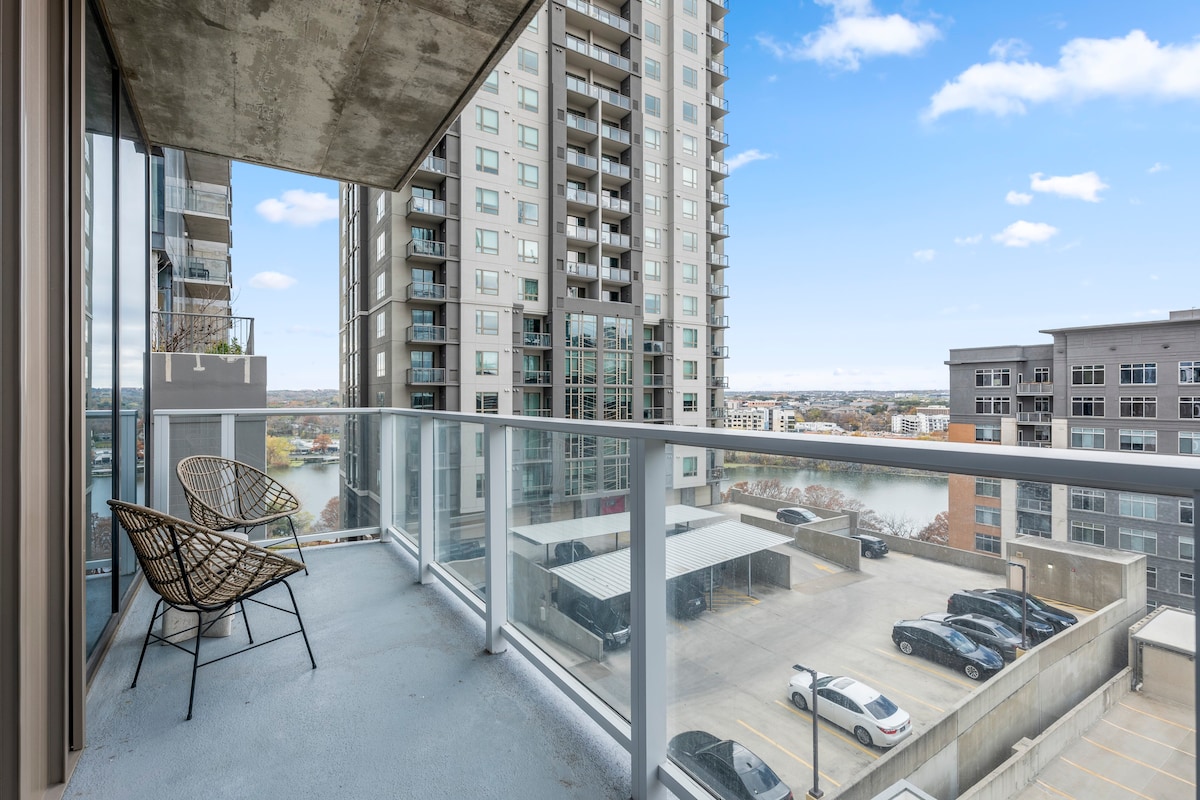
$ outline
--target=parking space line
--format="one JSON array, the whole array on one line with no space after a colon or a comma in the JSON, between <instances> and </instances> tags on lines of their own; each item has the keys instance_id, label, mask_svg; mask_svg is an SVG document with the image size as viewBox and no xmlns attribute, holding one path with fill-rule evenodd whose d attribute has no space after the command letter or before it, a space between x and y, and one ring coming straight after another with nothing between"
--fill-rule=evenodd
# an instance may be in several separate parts
<instances>
[{"instance_id":1,"label":"parking space line","mask_svg":"<svg viewBox=\"0 0 1200 800\"><path fill-rule=\"evenodd\" d=\"M840 729L830 725L825 720L820 719L819 724L822 729L850 744L874 759L878 759L880 755L873 751L868 749L859 743L855 738L849 737ZM776 700L775 702L782 707L803 719L811 720L811 710L806 714L787 702Z\"/></svg>"},{"instance_id":2,"label":"parking space line","mask_svg":"<svg viewBox=\"0 0 1200 800\"><path fill-rule=\"evenodd\" d=\"M1060 760L1067 764L1110 784L1115 786L1145 800L1156 800L1152 798L1094 771L1073 762L1065 758L1060 756Z\"/></svg>"},{"instance_id":3,"label":"parking space line","mask_svg":"<svg viewBox=\"0 0 1200 800\"><path fill-rule=\"evenodd\" d=\"M869 681L869 684L873 686L877 685L888 689L890 693L904 696L933 710L939 713L943 713L945 709L922 700L917 697L886 683L881 682L876 678L866 676L853 670L846 670L847 674L854 674Z\"/></svg>"},{"instance_id":4,"label":"parking space line","mask_svg":"<svg viewBox=\"0 0 1200 800\"><path fill-rule=\"evenodd\" d=\"M1191 758L1195 758L1197 754L1173 746L1165 742L1152 738L1115 724L1107 719L1101 719L1102 722L1125 733L1173 750Z\"/></svg>"},{"instance_id":5,"label":"parking space line","mask_svg":"<svg viewBox=\"0 0 1200 800\"><path fill-rule=\"evenodd\" d=\"M1123 701L1118 704L1136 713L1144 715L1192 733L1196 732L1195 728L1190 727L1142 710L1129 705Z\"/></svg>"},{"instance_id":6,"label":"parking space line","mask_svg":"<svg viewBox=\"0 0 1200 800\"><path fill-rule=\"evenodd\" d=\"M1048 790L1070 800L1076 800L1073 796L1057 788L1046 783L1040 779L1036 779L1036 783Z\"/></svg>"},{"instance_id":7,"label":"parking space line","mask_svg":"<svg viewBox=\"0 0 1200 800\"><path fill-rule=\"evenodd\" d=\"M738 723L770 744L807 767L811 770L812 764L798 756L744 722L739 719ZM837 787L842 785L823 772L819 774L830 783Z\"/></svg>"},{"instance_id":8,"label":"parking space line","mask_svg":"<svg viewBox=\"0 0 1200 800\"><path fill-rule=\"evenodd\" d=\"M822 571L833 573L839 571L828 566L817 562L813 562L812 566L816 569Z\"/></svg>"},{"instance_id":9,"label":"parking space line","mask_svg":"<svg viewBox=\"0 0 1200 800\"><path fill-rule=\"evenodd\" d=\"M964 687L972 690L977 687L975 685L945 674L916 662L916 658L911 656L905 657L898 656L878 648L873 648L878 652L897 662L906 664Z\"/></svg>"},{"instance_id":10,"label":"parking space line","mask_svg":"<svg viewBox=\"0 0 1200 800\"><path fill-rule=\"evenodd\" d=\"M1085 736L1082 740L1100 749L1131 762L1183 783L1196 787L1196 783L1156 767L1103 745Z\"/></svg>"}]
</instances>

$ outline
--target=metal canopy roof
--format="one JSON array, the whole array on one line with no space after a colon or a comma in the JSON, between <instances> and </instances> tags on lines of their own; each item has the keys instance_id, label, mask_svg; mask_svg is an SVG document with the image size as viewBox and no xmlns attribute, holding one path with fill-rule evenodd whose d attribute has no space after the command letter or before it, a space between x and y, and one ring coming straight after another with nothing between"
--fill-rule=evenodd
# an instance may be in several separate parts
<instances>
[{"instance_id":1,"label":"metal canopy roof","mask_svg":"<svg viewBox=\"0 0 1200 800\"><path fill-rule=\"evenodd\" d=\"M758 552L782 544L790 543L793 538L772 533L757 527L734 521L726 521L668 537L666 541L666 579L670 579ZM629 593L631 588L630 565L630 550L626 548L550 569L550 571L582 591L599 599L606 600Z\"/></svg>"},{"instance_id":2,"label":"metal canopy roof","mask_svg":"<svg viewBox=\"0 0 1200 800\"><path fill-rule=\"evenodd\" d=\"M562 520L546 523L513 527L512 533L534 544L546 545L579 540L604 535L613 535L631 530L631 512L575 519ZM665 515L667 527L723 517L720 513L685 505L667 506Z\"/></svg>"}]
</instances>

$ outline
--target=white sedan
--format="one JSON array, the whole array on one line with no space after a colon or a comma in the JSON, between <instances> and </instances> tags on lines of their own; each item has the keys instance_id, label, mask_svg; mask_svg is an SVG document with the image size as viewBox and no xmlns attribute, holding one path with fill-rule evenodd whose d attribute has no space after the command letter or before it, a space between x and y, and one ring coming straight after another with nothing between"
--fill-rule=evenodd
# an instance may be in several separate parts
<instances>
[{"instance_id":1,"label":"white sedan","mask_svg":"<svg viewBox=\"0 0 1200 800\"><path fill-rule=\"evenodd\" d=\"M893 747L912 733L912 722L909 714L901 709L885 696L868 686L851 678L817 673L816 691L818 700L816 706L821 717L853 733L861 744L882 747ZM813 706L811 673L800 669L788 684L788 697L798 709L807 710Z\"/></svg>"}]
</instances>

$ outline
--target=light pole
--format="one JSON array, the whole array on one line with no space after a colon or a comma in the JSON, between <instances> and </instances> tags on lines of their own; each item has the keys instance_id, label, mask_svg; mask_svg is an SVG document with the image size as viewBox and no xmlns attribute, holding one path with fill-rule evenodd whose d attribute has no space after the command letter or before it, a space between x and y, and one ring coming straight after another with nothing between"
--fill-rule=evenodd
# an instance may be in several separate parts
<instances>
[{"instance_id":1,"label":"light pole","mask_svg":"<svg viewBox=\"0 0 1200 800\"><path fill-rule=\"evenodd\" d=\"M810 686L812 690L811 697L813 747L813 786L807 796L813 800L819 800L823 795L819 787L818 750L818 697L816 685L817 681L817 672L813 669L797 664L793 668L798 671L803 671L809 673L811 680Z\"/></svg>"},{"instance_id":2,"label":"light pole","mask_svg":"<svg viewBox=\"0 0 1200 800\"><path fill-rule=\"evenodd\" d=\"M1022 649L1028 649L1027 644L1027 612L1028 608L1026 572L1026 565L1018 562L1008 561L1008 566L1020 568L1022 575L1022 583L1021 587L1022 595L1021 601L1022 617L1022 629L1021 633L1022 641Z\"/></svg>"}]
</instances>

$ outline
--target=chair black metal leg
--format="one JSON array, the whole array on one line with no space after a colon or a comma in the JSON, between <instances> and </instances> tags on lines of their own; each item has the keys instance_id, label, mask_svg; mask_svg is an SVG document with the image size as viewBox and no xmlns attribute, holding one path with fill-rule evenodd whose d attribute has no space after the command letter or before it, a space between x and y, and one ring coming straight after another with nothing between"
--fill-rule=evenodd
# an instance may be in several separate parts
<instances>
[{"instance_id":1,"label":"chair black metal leg","mask_svg":"<svg viewBox=\"0 0 1200 800\"><path fill-rule=\"evenodd\" d=\"M250 628L247 614L243 601L239 601L239 605L247 631L249 643L253 644L253 637Z\"/></svg>"},{"instance_id":2,"label":"chair black metal leg","mask_svg":"<svg viewBox=\"0 0 1200 800\"><path fill-rule=\"evenodd\" d=\"M293 591L287 581L280 581L288 590L298 622L300 630L310 657L310 661L313 669L316 669L315 659L312 652L298 607L296 603Z\"/></svg>"},{"instance_id":3,"label":"chair black metal leg","mask_svg":"<svg viewBox=\"0 0 1200 800\"><path fill-rule=\"evenodd\" d=\"M141 668L154 624L159 617L158 612L164 601L161 597L156 603L147 631L131 687L132 688L136 687Z\"/></svg>"},{"instance_id":4,"label":"chair black metal leg","mask_svg":"<svg viewBox=\"0 0 1200 800\"><path fill-rule=\"evenodd\" d=\"M292 518L291 516L287 517L294 541L295 541L301 563L305 563L305 575L309 574L302 548L299 542L298 538Z\"/></svg>"},{"instance_id":5,"label":"chair black metal leg","mask_svg":"<svg viewBox=\"0 0 1200 800\"><path fill-rule=\"evenodd\" d=\"M186 720L191 720L194 700L194 694L197 674L199 663L199 657L201 642L204 633L202 612L197 611L197 618L198 622L196 630L195 645L190 689L189 694L189 705Z\"/></svg>"}]
</instances>

